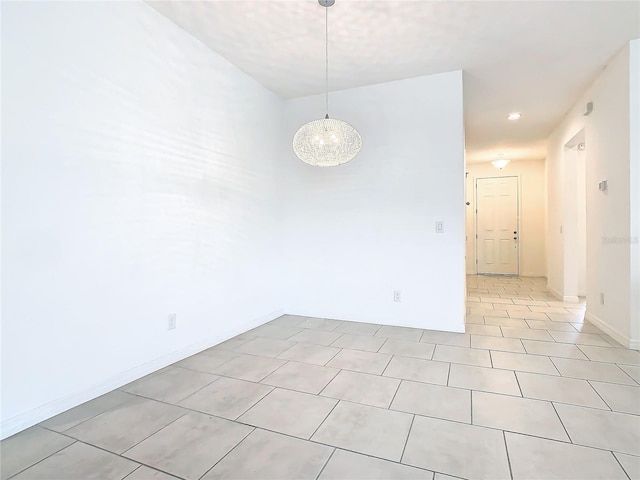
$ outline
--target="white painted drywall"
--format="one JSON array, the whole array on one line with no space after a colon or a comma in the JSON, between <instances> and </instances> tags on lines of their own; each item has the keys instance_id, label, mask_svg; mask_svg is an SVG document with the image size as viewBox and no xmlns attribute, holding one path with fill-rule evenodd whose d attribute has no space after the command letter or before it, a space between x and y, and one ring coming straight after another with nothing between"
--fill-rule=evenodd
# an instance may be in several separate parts
<instances>
[{"instance_id":1,"label":"white painted drywall","mask_svg":"<svg viewBox=\"0 0 640 480\"><path fill-rule=\"evenodd\" d=\"M637 41L633 41L619 52L575 105L548 139L548 175L549 203L548 207L549 285L559 296L571 296L568 267L574 265L575 245L571 240L576 232L569 231L563 236L558 233L558 226L571 224L570 201L575 201L576 190L569 188L576 175L565 155L566 144L584 127L586 146L587 272L587 317L623 343L638 346L637 307L637 244L630 227L637 229L639 212L637 173L638 169L638 82L632 85L631 80L638 78ZM598 182L607 179L609 188L607 192L598 191ZM594 111L588 116L583 115L588 101L593 101ZM605 304L600 303L600 293L605 293Z\"/></svg>"},{"instance_id":2,"label":"white painted drywall","mask_svg":"<svg viewBox=\"0 0 640 480\"><path fill-rule=\"evenodd\" d=\"M576 145L575 150L576 162L576 244L575 257L577 261L576 277L577 289L577 296L582 297L586 297L587 281L587 233L586 202L586 158L585 151L579 149Z\"/></svg>"},{"instance_id":3,"label":"white painted drywall","mask_svg":"<svg viewBox=\"0 0 640 480\"><path fill-rule=\"evenodd\" d=\"M519 180L519 229L519 255L520 275L531 277L546 277L546 272L545 231L546 233L545 208L544 204L546 193L545 160L520 160L511 162L503 170L498 170L490 163L476 163L467 165L467 200L470 204L467 208L466 234L467 240L467 273L476 274L475 260L476 256L475 236L476 232L474 184L476 178L508 176L517 176Z\"/></svg>"},{"instance_id":4,"label":"white painted drywall","mask_svg":"<svg viewBox=\"0 0 640 480\"><path fill-rule=\"evenodd\" d=\"M562 205L563 223L563 237L565 252L563 257L564 267L564 276L562 286L563 300L569 302L578 302L578 286L579 264L578 246L579 242L578 229L578 184L577 151L575 147L571 147L573 140L563 147L562 167L564 172L563 179L563 201Z\"/></svg>"},{"instance_id":5,"label":"white painted drywall","mask_svg":"<svg viewBox=\"0 0 640 480\"><path fill-rule=\"evenodd\" d=\"M313 96L287 101L285 113L285 144L281 167L285 175L281 187L284 197L284 247L288 262L287 311L297 314L445 330L464 331L464 139L461 71L336 92L331 95L330 116L349 122L359 130L364 140L362 151L353 161L337 168L320 169L304 164L292 152L290 140L301 124L324 116L324 96ZM435 221L444 221L444 233L435 233ZM401 302L393 302L393 290L401 290Z\"/></svg>"},{"instance_id":6,"label":"white painted drywall","mask_svg":"<svg viewBox=\"0 0 640 480\"><path fill-rule=\"evenodd\" d=\"M276 164L283 102L143 2L7 2L2 5L3 120L2 171L2 432L4 436L279 315L282 305L278 283L280 271ZM167 331L167 317L177 312L177 330Z\"/></svg>"},{"instance_id":7,"label":"white painted drywall","mask_svg":"<svg viewBox=\"0 0 640 480\"><path fill-rule=\"evenodd\" d=\"M546 243L547 265L547 288L556 295L562 298L564 291L564 229L563 225L564 217L562 210L563 201L562 197L564 176L563 165L561 159L563 154L564 142L559 147L555 147L555 151L551 153L550 139L547 140L546 179L547 188L546 213L547 226L546 231L547 239ZM580 126L574 126L571 130L577 132Z\"/></svg>"}]
</instances>

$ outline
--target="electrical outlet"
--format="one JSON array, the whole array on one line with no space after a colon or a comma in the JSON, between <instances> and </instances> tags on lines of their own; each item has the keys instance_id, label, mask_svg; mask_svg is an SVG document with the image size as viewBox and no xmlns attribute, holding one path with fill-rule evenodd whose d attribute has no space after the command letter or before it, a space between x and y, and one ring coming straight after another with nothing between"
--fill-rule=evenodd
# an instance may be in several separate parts
<instances>
[{"instance_id":1,"label":"electrical outlet","mask_svg":"<svg viewBox=\"0 0 640 480\"><path fill-rule=\"evenodd\" d=\"M436 233L443 233L444 231L444 222L442 221L437 221L435 222L436 228Z\"/></svg>"},{"instance_id":2,"label":"electrical outlet","mask_svg":"<svg viewBox=\"0 0 640 480\"><path fill-rule=\"evenodd\" d=\"M175 329L177 325L177 317L175 313L173 313L168 316L168 324L167 329L170 330Z\"/></svg>"},{"instance_id":3,"label":"electrical outlet","mask_svg":"<svg viewBox=\"0 0 640 480\"><path fill-rule=\"evenodd\" d=\"M600 293L600 302L603 306L605 303L605 297L604 293Z\"/></svg>"},{"instance_id":4,"label":"electrical outlet","mask_svg":"<svg viewBox=\"0 0 640 480\"><path fill-rule=\"evenodd\" d=\"M396 289L393 293L393 296L394 302L401 302L401 291L397 290Z\"/></svg>"}]
</instances>

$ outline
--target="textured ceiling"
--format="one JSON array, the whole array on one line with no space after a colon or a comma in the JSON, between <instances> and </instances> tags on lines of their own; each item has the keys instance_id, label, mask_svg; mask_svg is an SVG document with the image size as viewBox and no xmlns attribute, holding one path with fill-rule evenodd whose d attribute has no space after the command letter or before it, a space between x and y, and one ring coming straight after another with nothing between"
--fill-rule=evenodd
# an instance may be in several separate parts
<instances>
[{"instance_id":1,"label":"textured ceiling","mask_svg":"<svg viewBox=\"0 0 640 480\"><path fill-rule=\"evenodd\" d=\"M611 58L628 40L640 37L640 2L593 1L571 2L514 1L492 2L485 1L339 0L329 11L330 91L461 69L464 71L465 123L467 162L494 160L500 152L512 160L545 157L545 140L553 128ZM152 1L151 6L282 98L290 98L320 93L324 88L324 9L314 0L267 1L214 0L210 1ZM522 112L521 120L509 123L505 116L512 111Z\"/></svg>"}]
</instances>

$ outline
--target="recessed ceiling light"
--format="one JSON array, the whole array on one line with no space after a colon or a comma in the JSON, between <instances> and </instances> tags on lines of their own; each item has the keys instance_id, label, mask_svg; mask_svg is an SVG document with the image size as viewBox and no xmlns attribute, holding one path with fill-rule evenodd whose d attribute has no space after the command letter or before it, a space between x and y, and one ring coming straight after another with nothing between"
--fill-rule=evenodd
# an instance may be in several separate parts
<instances>
[{"instance_id":1,"label":"recessed ceiling light","mask_svg":"<svg viewBox=\"0 0 640 480\"><path fill-rule=\"evenodd\" d=\"M515 113L511 113L507 116L508 120L518 120L521 116L521 114L517 112L513 112Z\"/></svg>"}]
</instances>

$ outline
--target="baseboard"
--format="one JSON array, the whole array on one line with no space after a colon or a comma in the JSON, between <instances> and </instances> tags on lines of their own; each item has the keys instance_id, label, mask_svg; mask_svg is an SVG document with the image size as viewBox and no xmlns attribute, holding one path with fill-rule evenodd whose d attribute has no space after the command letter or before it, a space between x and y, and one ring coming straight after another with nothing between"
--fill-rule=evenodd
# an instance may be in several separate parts
<instances>
[{"instance_id":1,"label":"baseboard","mask_svg":"<svg viewBox=\"0 0 640 480\"><path fill-rule=\"evenodd\" d=\"M626 335L623 334L613 327L595 315L589 312L586 312L585 319L592 323L601 330L610 336L624 346L636 350L640 349L640 339L632 339Z\"/></svg>"},{"instance_id":2,"label":"baseboard","mask_svg":"<svg viewBox=\"0 0 640 480\"><path fill-rule=\"evenodd\" d=\"M2 420L0 424L0 440L10 436L76 406L100 396L158 370L195 354L276 318L284 314L284 310L279 309L241 324L237 324L214 337L192 344L148 362L120 373L88 389L73 393L6 420Z\"/></svg>"},{"instance_id":3,"label":"baseboard","mask_svg":"<svg viewBox=\"0 0 640 480\"><path fill-rule=\"evenodd\" d=\"M547 286L547 290L554 296L559 300L568 303L579 303L579 298L576 296L565 296L548 285Z\"/></svg>"},{"instance_id":4,"label":"baseboard","mask_svg":"<svg viewBox=\"0 0 640 480\"><path fill-rule=\"evenodd\" d=\"M537 278L545 278L546 280L546 273L536 272L523 272L519 274L520 277Z\"/></svg>"},{"instance_id":5,"label":"baseboard","mask_svg":"<svg viewBox=\"0 0 640 480\"><path fill-rule=\"evenodd\" d=\"M382 318L359 318L355 316L338 314L334 312L308 312L291 310L287 311L288 315L313 318L321 318L330 320L345 321L357 323L383 324L386 326L394 326L408 328L441 331L455 333L465 333L466 315L466 309L463 309L462 317L457 317L451 321L446 321L446 328L442 325L430 325L420 324L398 321L391 316Z\"/></svg>"}]
</instances>

